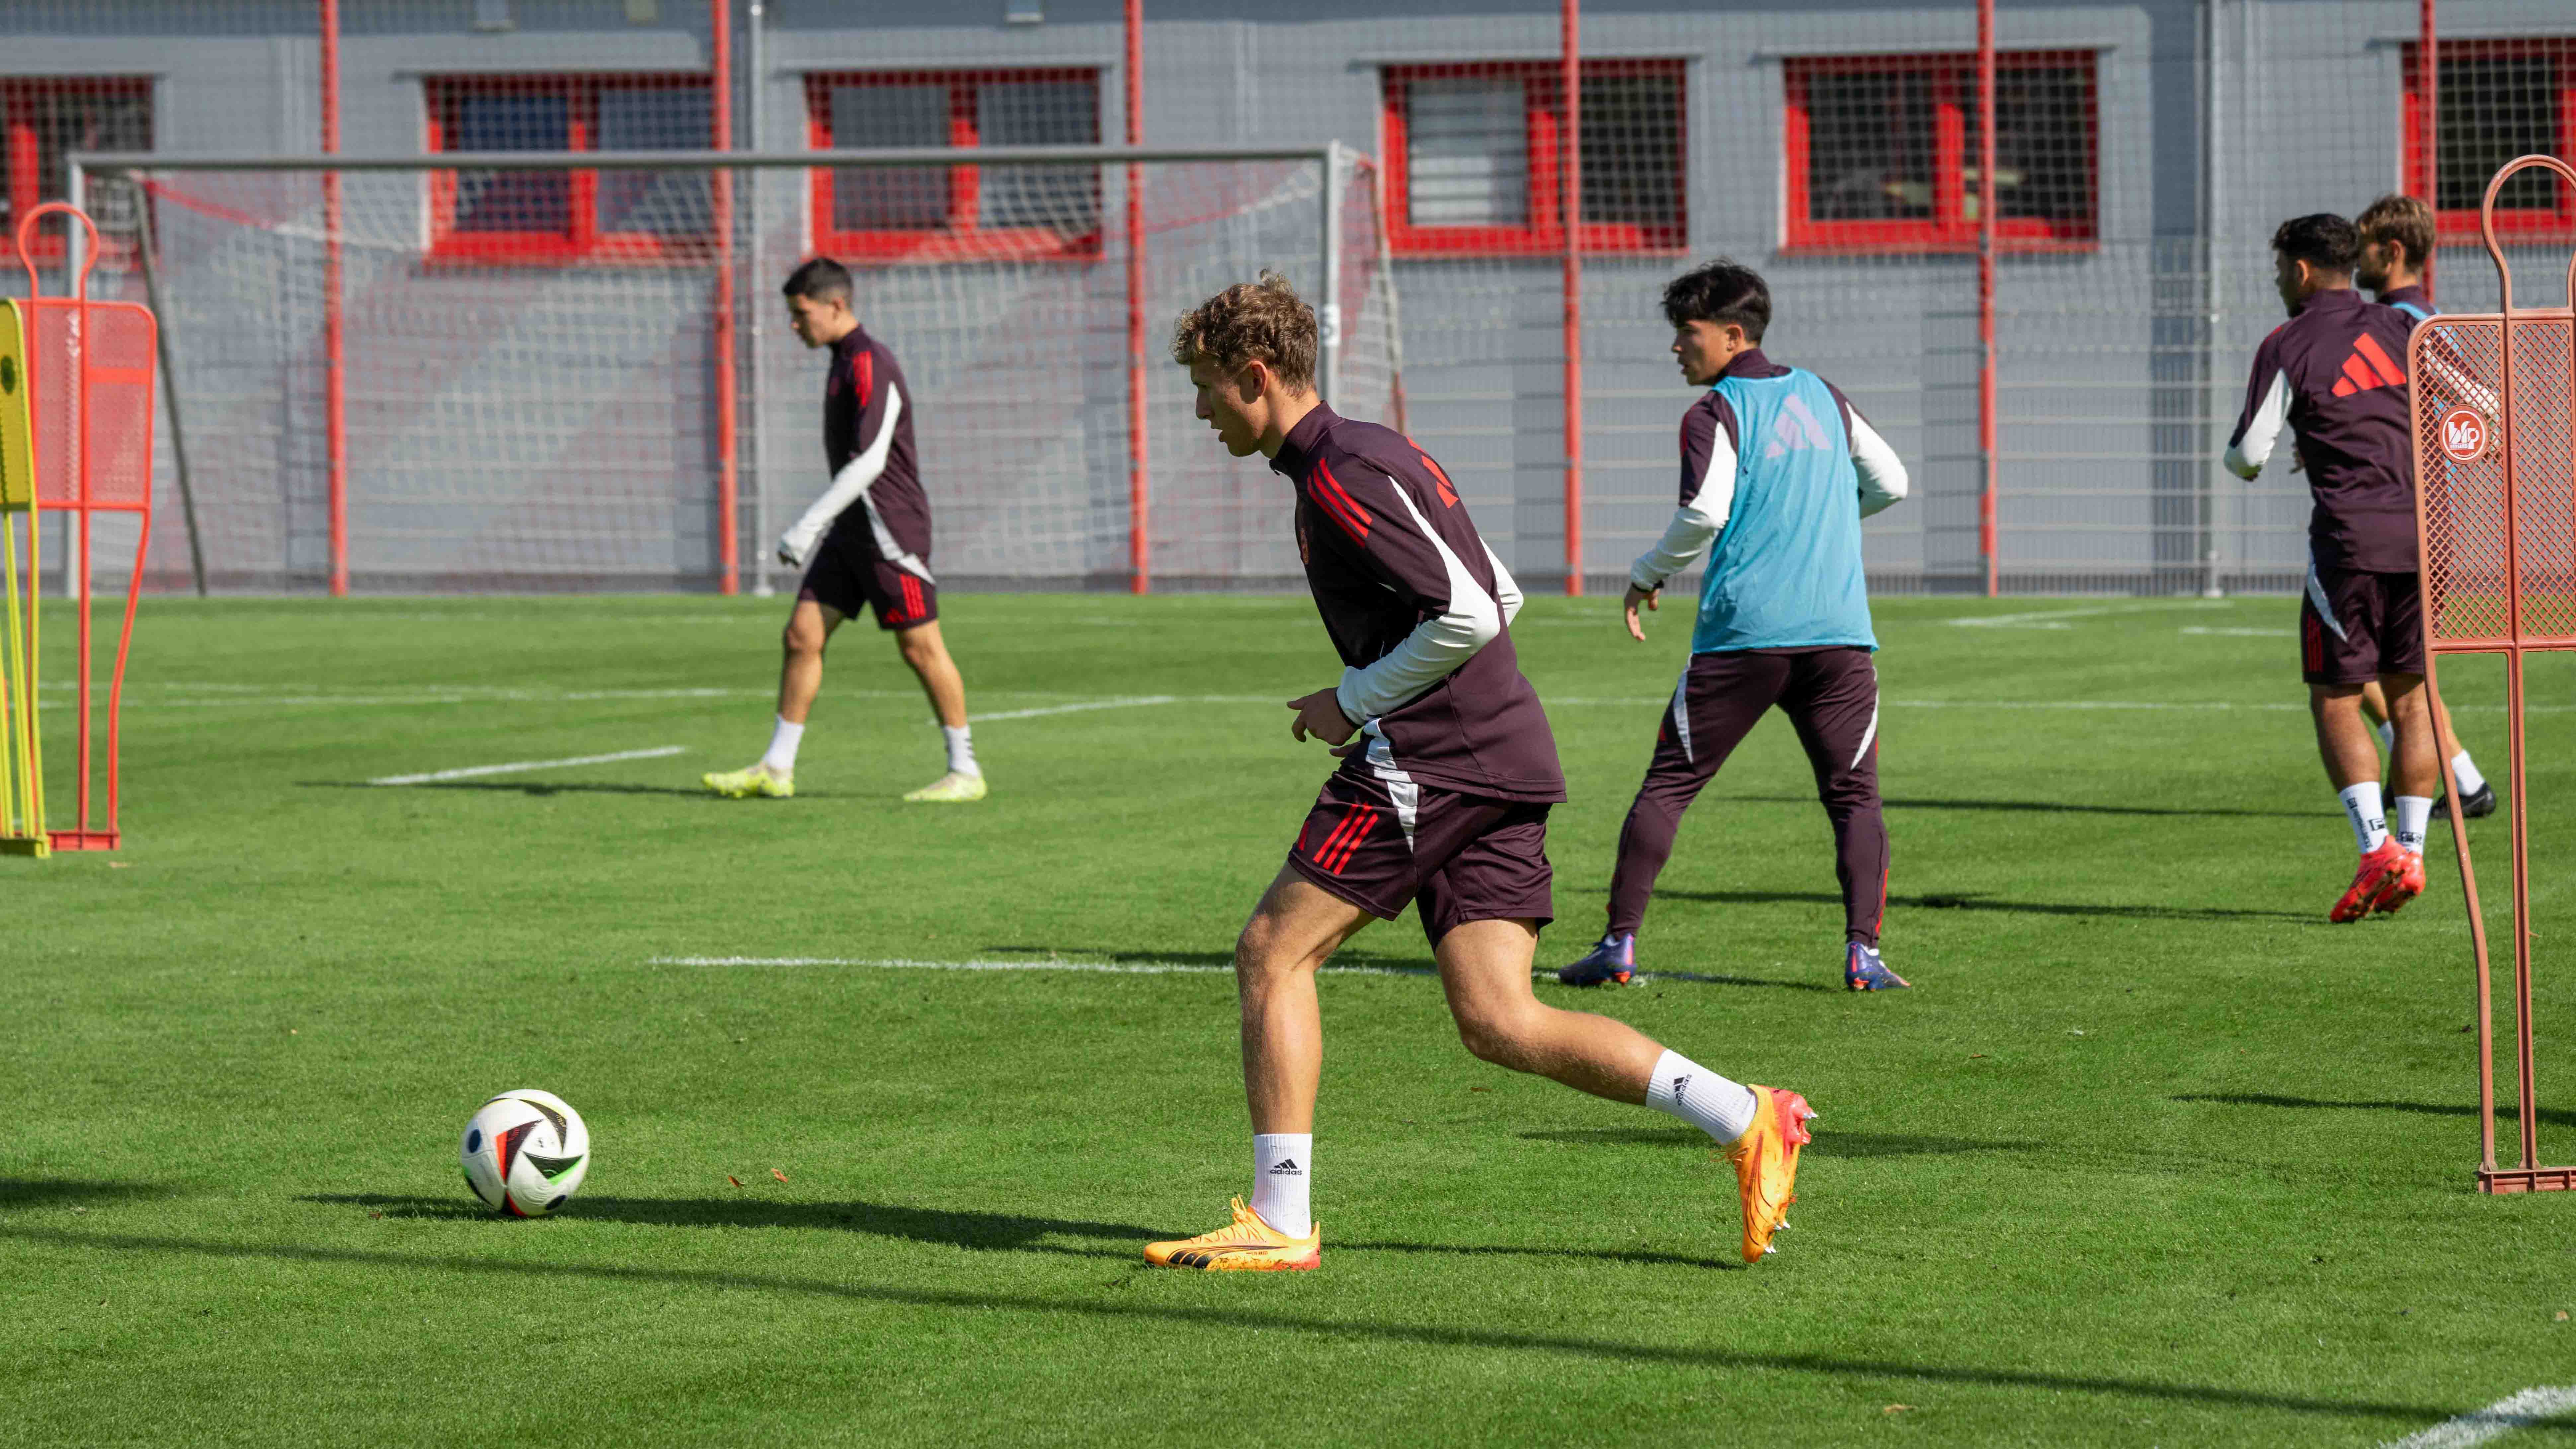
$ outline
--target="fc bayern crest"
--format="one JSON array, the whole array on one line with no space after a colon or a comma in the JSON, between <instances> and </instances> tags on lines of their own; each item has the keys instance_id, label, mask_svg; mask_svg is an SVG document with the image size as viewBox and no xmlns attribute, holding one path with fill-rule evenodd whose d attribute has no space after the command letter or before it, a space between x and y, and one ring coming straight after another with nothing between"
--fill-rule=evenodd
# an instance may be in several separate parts
<instances>
[{"instance_id":1,"label":"fc bayern crest","mask_svg":"<svg viewBox=\"0 0 2576 1449\"><path fill-rule=\"evenodd\" d=\"M2470 464L2479 461L2486 453L2490 445L2491 428L2485 416L2473 407L2458 405L2447 410L2439 420L2439 444L2445 456L2455 463Z\"/></svg>"}]
</instances>

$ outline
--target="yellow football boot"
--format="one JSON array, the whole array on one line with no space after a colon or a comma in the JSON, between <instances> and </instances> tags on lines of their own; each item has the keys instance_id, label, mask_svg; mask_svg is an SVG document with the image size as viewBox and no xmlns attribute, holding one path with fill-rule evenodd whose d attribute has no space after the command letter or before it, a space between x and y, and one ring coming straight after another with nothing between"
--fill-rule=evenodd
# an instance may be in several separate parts
<instances>
[{"instance_id":1,"label":"yellow football boot","mask_svg":"<svg viewBox=\"0 0 2576 1449\"><path fill-rule=\"evenodd\" d=\"M1742 1252L1746 1264L1758 1263L1772 1249L1772 1234L1782 1226L1788 1205L1795 1200L1794 1188L1800 1148L1812 1139L1806 1123L1816 1116L1800 1094L1753 1085L1757 1111L1748 1132L1723 1150L1737 1170L1744 1220Z\"/></svg>"},{"instance_id":2,"label":"yellow football boot","mask_svg":"<svg viewBox=\"0 0 2576 1449\"><path fill-rule=\"evenodd\" d=\"M757 764L739 771L703 774L701 783L713 793L729 798L763 797L785 799L794 796L793 774L772 774L764 764Z\"/></svg>"},{"instance_id":3,"label":"yellow football boot","mask_svg":"<svg viewBox=\"0 0 2576 1449\"><path fill-rule=\"evenodd\" d=\"M1232 1201L1233 1220L1228 1226L1184 1240L1148 1244L1143 1256L1149 1265L1216 1271L1305 1271L1320 1267L1320 1224L1303 1238L1290 1237L1274 1229L1238 1197Z\"/></svg>"},{"instance_id":4,"label":"yellow football boot","mask_svg":"<svg viewBox=\"0 0 2576 1449\"><path fill-rule=\"evenodd\" d=\"M965 803L983 800L987 794L987 784L982 774L968 774L952 771L930 784L907 793L903 798L910 802L941 803Z\"/></svg>"}]
</instances>

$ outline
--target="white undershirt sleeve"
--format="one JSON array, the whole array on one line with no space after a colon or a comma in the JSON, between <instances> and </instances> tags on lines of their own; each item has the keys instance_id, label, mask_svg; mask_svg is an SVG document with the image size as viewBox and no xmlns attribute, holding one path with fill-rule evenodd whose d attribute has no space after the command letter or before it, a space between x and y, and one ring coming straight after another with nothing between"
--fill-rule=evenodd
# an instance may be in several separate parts
<instances>
[{"instance_id":1,"label":"white undershirt sleeve","mask_svg":"<svg viewBox=\"0 0 2576 1449\"><path fill-rule=\"evenodd\" d=\"M1907 497L1910 477L1899 455L1857 410L1848 414L1852 458L1859 480L1859 516L1870 517Z\"/></svg>"},{"instance_id":2,"label":"white undershirt sleeve","mask_svg":"<svg viewBox=\"0 0 2576 1449\"><path fill-rule=\"evenodd\" d=\"M1503 623L1506 627L1513 622L1525 601L1516 581L1488 544L1485 549L1496 579L1495 597Z\"/></svg>"},{"instance_id":3,"label":"white undershirt sleeve","mask_svg":"<svg viewBox=\"0 0 2576 1449\"><path fill-rule=\"evenodd\" d=\"M778 556L792 567L803 567L826 532L843 511L863 498L886 467L904 400L890 378L885 383L885 406L876 437L834 476L831 483L780 540Z\"/></svg>"},{"instance_id":4,"label":"white undershirt sleeve","mask_svg":"<svg viewBox=\"0 0 2576 1449\"><path fill-rule=\"evenodd\" d=\"M2289 381L2285 371L2276 371L2263 400L2247 418L2237 440L2231 443L2224 457L2225 466L2239 477L2250 480L2256 478L2272 453L2285 426L2290 397Z\"/></svg>"},{"instance_id":5,"label":"white undershirt sleeve","mask_svg":"<svg viewBox=\"0 0 2576 1449\"><path fill-rule=\"evenodd\" d=\"M1498 600L1477 583L1460 558L1444 543L1399 483L1390 488L1422 536L1429 541L1446 570L1448 599L1442 612L1422 620L1393 650L1364 668L1347 668L1335 695L1344 717L1362 726L1415 697L1464 665L1476 652L1502 633L1505 620ZM1498 585L1506 577L1496 563Z\"/></svg>"},{"instance_id":6,"label":"white undershirt sleeve","mask_svg":"<svg viewBox=\"0 0 2576 1449\"><path fill-rule=\"evenodd\" d=\"M1709 460L1694 494L1677 511L1658 543L1632 563L1631 584L1648 593L1660 589L1666 580L1690 566L1711 546L1730 516L1738 461L1736 450L1726 426L1713 426Z\"/></svg>"}]
</instances>

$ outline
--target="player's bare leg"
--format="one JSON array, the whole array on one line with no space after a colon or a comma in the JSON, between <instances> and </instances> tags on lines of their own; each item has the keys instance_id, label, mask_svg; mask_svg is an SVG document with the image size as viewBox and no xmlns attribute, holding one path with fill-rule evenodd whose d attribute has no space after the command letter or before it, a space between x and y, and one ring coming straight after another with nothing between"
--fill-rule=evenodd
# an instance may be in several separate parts
<instances>
[{"instance_id":1,"label":"player's bare leg","mask_svg":"<svg viewBox=\"0 0 2576 1449\"><path fill-rule=\"evenodd\" d=\"M2322 762L2348 816L2360 856L2352 882L2329 912L2330 921L2349 924L2371 913L2384 893L2403 882L2407 852L2391 833L2380 781L2380 761L2374 736L2361 711L2362 684L2311 684L2311 706ZM2425 728L2420 689L2409 694L2411 705L2399 705L2400 792L2404 792L2411 745L2421 752L2421 738L2410 741L2406 718L2410 708L2417 721L2416 733Z\"/></svg>"},{"instance_id":2,"label":"player's bare leg","mask_svg":"<svg viewBox=\"0 0 2576 1449\"><path fill-rule=\"evenodd\" d=\"M2497 808L2496 796L2465 746L2458 748L2450 759L2451 773L2460 783L2462 814L2468 818L2485 818ZM2364 714L2393 758L2397 747L2387 692L2377 679L2362 685L2361 706ZM2437 758L2440 740L2460 741L2446 703L2434 700L2431 706L2440 730L2432 737ZM2437 805L2434 814L2439 814L2441 778L2437 767L2433 784ZM2391 795L2402 793L2394 788L2399 782L2392 776L2389 781Z\"/></svg>"},{"instance_id":3,"label":"player's bare leg","mask_svg":"<svg viewBox=\"0 0 2576 1449\"><path fill-rule=\"evenodd\" d=\"M782 634L782 663L772 743L760 761L742 770L707 774L701 778L707 788L730 798L764 797L785 798L793 796L793 772L802 734L821 685L824 655L830 638L845 619L841 613L810 598L798 598Z\"/></svg>"},{"instance_id":4,"label":"player's bare leg","mask_svg":"<svg viewBox=\"0 0 2576 1449\"><path fill-rule=\"evenodd\" d=\"M983 774L973 752L961 674L946 650L937 619L893 631L899 654L920 683L945 737L948 772L930 785L906 794L905 799L918 802L961 803L982 799L987 792Z\"/></svg>"}]
</instances>

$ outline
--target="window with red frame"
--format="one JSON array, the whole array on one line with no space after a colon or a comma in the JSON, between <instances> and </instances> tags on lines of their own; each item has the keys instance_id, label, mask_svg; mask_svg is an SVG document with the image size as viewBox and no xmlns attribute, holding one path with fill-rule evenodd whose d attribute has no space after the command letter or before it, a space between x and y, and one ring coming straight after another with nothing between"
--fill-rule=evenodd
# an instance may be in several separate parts
<instances>
[{"instance_id":1,"label":"window with red frame","mask_svg":"<svg viewBox=\"0 0 2576 1449\"><path fill-rule=\"evenodd\" d=\"M1560 173L1565 134L1561 70L1551 62L1388 67L1382 75L1391 247L1410 255L1554 253L1566 245ZM1685 68L1680 60L1583 61L1580 76L1580 222L1576 242L1590 252L1678 251L1687 245L1684 108Z\"/></svg>"},{"instance_id":2,"label":"window with red frame","mask_svg":"<svg viewBox=\"0 0 2576 1449\"><path fill-rule=\"evenodd\" d=\"M2438 105L2436 207L2441 234L2466 238L2478 235L2484 192L2498 169L2524 154L2576 155L2576 38L2441 42ZM2576 239L2576 201L2549 171L2535 169L2516 174L2497 196L2498 234L2541 240ZM2402 189L2420 190L2423 160L2420 45L2405 47L2405 150Z\"/></svg>"},{"instance_id":3,"label":"window with red frame","mask_svg":"<svg viewBox=\"0 0 2576 1449\"><path fill-rule=\"evenodd\" d=\"M152 87L148 78L0 78L0 168L0 258L15 259L18 220L43 202L68 199L67 153L79 151L145 151L153 148ZM88 187L85 201L106 245L132 245L142 193L131 182L99 177ZM49 221L35 245L39 262L59 260L65 232Z\"/></svg>"},{"instance_id":4,"label":"window with red frame","mask_svg":"<svg viewBox=\"0 0 2576 1449\"><path fill-rule=\"evenodd\" d=\"M500 262L544 262L579 258L642 261L703 257L714 239L709 172L568 171L463 171L432 173L432 257ZM712 140L710 89L705 76L481 76L426 80L430 152L687 150L707 148Z\"/></svg>"},{"instance_id":5,"label":"window with red frame","mask_svg":"<svg viewBox=\"0 0 2576 1449\"><path fill-rule=\"evenodd\" d=\"M1792 249L1849 252L1914 252L1974 249L1978 235L1980 120L1974 56L1800 58L1785 64L1787 175L1785 245ZM2016 251L2091 247L2097 235L2098 138L2094 55L2089 52L2024 52L1999 55L1995 100L1997 233L2000 244Z\"/></svg>"},{"instance_id":6,"label":"window with red frame","mask_svg":"<svg viewBox=\"0 0 2576 1449\"><path fill-rule=\"evenodd\" d=\"M1101 249L1101 182L1097 166L948 166L906 168L817 168L811 176L815 250L853 259L1088 258ZM1100 137L1098 72L1087 69L877 72L812 75L807 83L810 144L816 148L869 149L937 147L1097 145Z\"/></svg>"}]
</instances>

